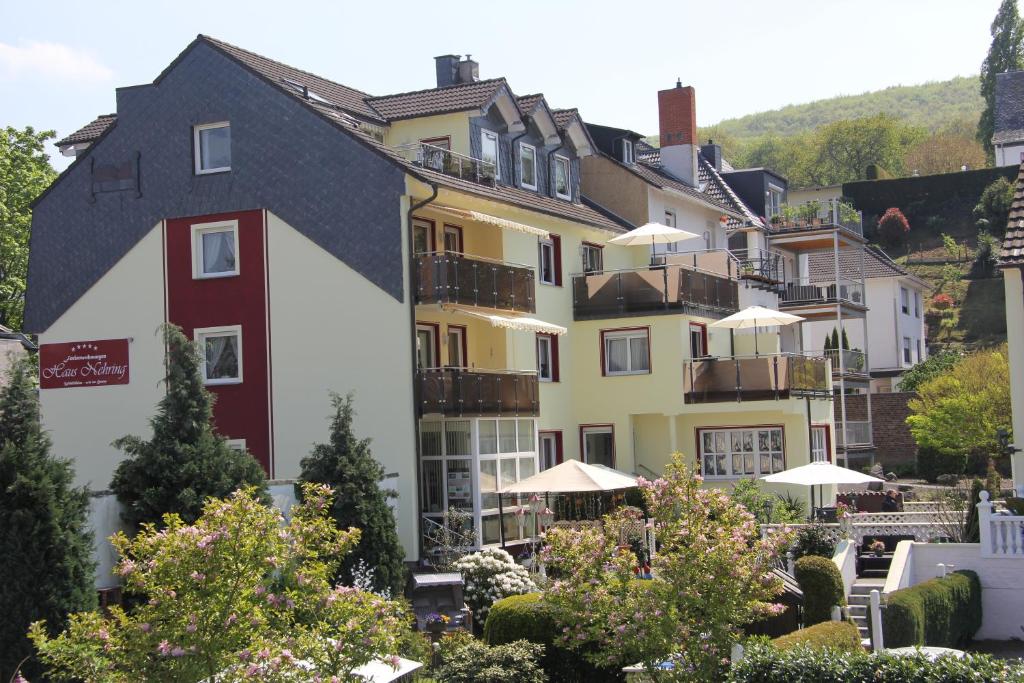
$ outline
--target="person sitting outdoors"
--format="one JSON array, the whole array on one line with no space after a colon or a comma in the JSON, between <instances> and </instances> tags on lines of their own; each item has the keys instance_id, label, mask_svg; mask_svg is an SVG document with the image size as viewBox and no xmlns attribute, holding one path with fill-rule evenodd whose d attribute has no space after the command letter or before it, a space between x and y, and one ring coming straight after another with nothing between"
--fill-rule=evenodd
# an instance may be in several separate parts
<instances>
[{"instance_id":1,"label":"person sitting outdoors","mask_svg":"<svg viewBox=\"0 0 1024 683\"><path fill-rule=\"evenodd\" d=\"M897 498L897 494L895 490L889 489L886 493L881 505L882 512L899 512L901 507Z\"/></svg>"}]
</instances>

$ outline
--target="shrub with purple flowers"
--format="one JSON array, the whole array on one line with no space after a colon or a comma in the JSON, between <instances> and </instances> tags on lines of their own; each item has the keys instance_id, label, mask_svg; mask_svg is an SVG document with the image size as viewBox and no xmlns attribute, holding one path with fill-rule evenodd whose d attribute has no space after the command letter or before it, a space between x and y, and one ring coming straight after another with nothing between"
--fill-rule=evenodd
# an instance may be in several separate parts
<instances>
[{"instance_id":1,"label":"shrub with purple flowers","mask_svg":"<svg viewBox=\"0 0 1024 683\"><path fill-rule=\"evenodd\" d=\"M163 681L309 680L314 681L349 680L353 670L378 656L393 653L410 620L403 605L357 588L330 584L340 560L358 543L359 529L338 530L328 515L332 493L326 486L306 484L302 504L292 508L292 520L285 525L279 510L261 505L254 490L241 490L225 500L209 499L200 518L191 526L174 514L165 516L163 530L147 524L133 540L121 533L111 540L123 558L117 568L128 591L144 599L139 606L128 612L114 606L107 617L96 611L72 615L69 629L51 639L41 622L32 625L30 637L55 678L73 678L98 682Z\"/></svg>"},{"instance_id":2,"label":"shrub with purple flowers","mask_svg":"<svg viewBox=\"0 0 1024 683\"><path fill-rule=\"evenodd\" d=\"M780 547L788 541L788 533L778 533L763 541L757 534L753 516L721 490L702 487L702 478L689 472L682 455L677 453L662 479L640 482L649 509L659 549L651 561L653 579L640 581L634 577L635 556L619 544L619 529L637 511L625 510L606 516L603 530L575 530L556 528L549 532L543 556L557 578L544 595L561 630L558 646L580 651L589 661L601 666L618 666L641 662L653 680L723 680L732 643L740 636L739 627L761 616L779 613L781 606L770 603L783 587L772 571ZM659 664L671 659L673 671L658 670Z\"/></svg>"}]
</instances>

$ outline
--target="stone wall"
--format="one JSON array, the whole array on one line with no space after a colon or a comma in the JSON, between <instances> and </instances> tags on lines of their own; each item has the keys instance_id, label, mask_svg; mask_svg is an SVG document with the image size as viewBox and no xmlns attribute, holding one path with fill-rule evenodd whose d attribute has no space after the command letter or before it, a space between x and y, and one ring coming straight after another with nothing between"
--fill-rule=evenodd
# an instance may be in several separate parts
<instances>
[{"instance_id":1,"label":"stone wall","mask_svg":"<svg viewBox=\"0 0 1024 683\"><path fill-rule=\"evenodd\" d=\"M911 392L871 393L871 407L873 440L876 447L876 461L885 466L906 462L912 462L916 459L917 447L905 421L910 414L908 402L915 395ZM867 406L866 395L849 395L846 400L847 419L853 421L867 419ZM837 422L840 418L839 406L836 402L835 415Z\"/></svg>"}]
</instances>

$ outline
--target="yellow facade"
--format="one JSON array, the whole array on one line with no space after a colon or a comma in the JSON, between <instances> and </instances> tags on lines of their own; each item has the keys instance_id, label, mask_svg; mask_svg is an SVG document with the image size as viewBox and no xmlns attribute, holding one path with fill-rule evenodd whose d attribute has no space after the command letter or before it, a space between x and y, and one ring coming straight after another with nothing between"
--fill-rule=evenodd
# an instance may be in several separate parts
<instances>
[{"instance_id":1,"label":"yellow facade","mask_svg":"<svg viewBox=\"0 0 1024 683\"><path fill-rule=\"evenodd\" d=\"M386 131L385 144L392 148L407 144L444 137L449 137L451 151L467 156L471 154L469 120L471 112L458 112L449 114L393 121Z\"/></svg>"}]
</instances>

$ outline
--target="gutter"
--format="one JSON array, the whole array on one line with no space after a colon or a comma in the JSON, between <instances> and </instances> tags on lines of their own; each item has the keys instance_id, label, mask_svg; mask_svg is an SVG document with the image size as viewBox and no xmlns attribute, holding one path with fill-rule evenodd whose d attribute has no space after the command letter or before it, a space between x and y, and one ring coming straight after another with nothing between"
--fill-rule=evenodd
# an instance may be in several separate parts
<instances>
[{"instance_id":1,"label":"gutter","mask_svg":"<svg viewBox=\"0 0 1024 683\"><path fill-rule=\"evenodd\" d=\"M21 343L22 347L29 352L34 352L38 351L38 346L28 338L25 334L18 332L13 332L5 331L0 333L0 339L11 340L15 340Z\"/></svg>"}]
</instances>

